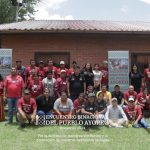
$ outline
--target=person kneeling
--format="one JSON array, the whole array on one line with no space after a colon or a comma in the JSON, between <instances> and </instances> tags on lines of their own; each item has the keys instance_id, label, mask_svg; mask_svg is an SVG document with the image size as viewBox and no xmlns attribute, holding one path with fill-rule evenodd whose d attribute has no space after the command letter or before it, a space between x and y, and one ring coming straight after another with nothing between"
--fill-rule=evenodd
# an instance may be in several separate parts
<instances>
[{"instance_id":1,"label":"person kneeling","mask_svg":"<svg viewBox=\"0 0 150 150\"><path fill-rule=\"evenodd\" d=\"M19 122L21 128L24 128L25 127L25 123L28 119L29 123L33 124L35 121L37 108L36 103L34 99L30 97L30 91L27 89L25 89L23 93L24 95L23 97L18 100L18 111L17 115Z\"/></svg>"},{"instance_id":2,"label":"person kneeling","mask_svg":"<svg viewBox=\"0 0 150 150\"><path fill-rule=\"evenodd\" d=\"M112 104L107 107L107 110L105 115L106 119L106 125L110 127L123 127L124 124L127 128L128 122L128 120L125 113L124 112L121 106L118 105L118 103L117 98L112 98Z\"/></svg>"}]
</instances>

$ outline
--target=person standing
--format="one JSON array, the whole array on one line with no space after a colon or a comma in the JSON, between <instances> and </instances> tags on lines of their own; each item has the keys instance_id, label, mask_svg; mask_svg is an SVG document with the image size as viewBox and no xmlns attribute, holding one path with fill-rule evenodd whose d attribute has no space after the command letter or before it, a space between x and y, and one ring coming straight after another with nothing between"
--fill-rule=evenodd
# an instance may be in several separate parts
<instances>
[{"instance_id":1,"label":"person standing","mask_svg":"<svg viewBox=\"0 0 150 150\"><path fill-rule=\"evenodd\" d=\"M56 80L57 79L53 78L53 74L52 70L48 70L46 74L47 74L47 77L42 80L43 88L48 88L50 92L50 96L54 96L54 89Z\"/></svg>"},{"instance_id":2,"label":"person standing","mask_svg":"<svg viewBox=\"0 0 150 150\"><path fill-rule=\"evenodd\" d=\"M74 74L73 74L69 77L67 86L68 92L68 97L69 95L72 101L73 101L78 98L79 94L82 93L86 94L86 84L84 76L81 74L80 73L80 68L78 65L74 70Z\"/></svg>"},{"instance_id":3,"label":"person standing","mask_svg":"<svg viewBox=\"0 0 150 150\"><path fill-rule=\"evenodd\" d=\"M133 85L134 86L134 90L138 93L140 92L142 81L143 76L142 75L138 70L137 66L135 63L132 67L130 74L129 72L130 85Z\"/></svg>"},{"instance_id":4,"label":"person standing","mask_svg":"<svg viewBox=\"0 0 150 150\"><path fill-rule=\"evenodd\" d=\"M24 82L21 76L17 74L17 71L15 67L12 67L11 71L11 75L8 75L6 78L4 82L4 100L8 99L7 100L8 106L8 122L6 123L11 124L13 121L13 114L14 110L16 113L17 109L17 103L18 99L22 96L22 92L24 88ZM17 117L16 120L17 122Z\"/></svg>"},{"instance_id":5,"label":"person standing","mask_svg":"<svg viewBox=\"0 0 150 150\"><path fill-rule=\"evenodd\" d=\"M4 85L4 81L2 76L0 73L0 121L4 121L5 120L4 109L4 104L3 95Z\"/></svg>"},{"instance_id":6,"label":"person standing","mask_svg":"<svg viewBox=\"0 0 150 150\"><path fill-rule=\"evenodd\" d=\"M148 90L149 95L150 93L150 62L148 65L148 69L147 67L144 71L144 83Z\"/></svg>"},{"instance_id":7,"label":"person standing","mask_svg":"<svg viewBox=\"0 0 150 150\"><path fill-rule=\"evenodd\" d=\"M63 92L67 93L67 82L66 71L65 70L61 70L61 74L59 79L58 77L55 84L55 95L57 98L60 97L61 93Z\"/></svg>"}]
</instances>

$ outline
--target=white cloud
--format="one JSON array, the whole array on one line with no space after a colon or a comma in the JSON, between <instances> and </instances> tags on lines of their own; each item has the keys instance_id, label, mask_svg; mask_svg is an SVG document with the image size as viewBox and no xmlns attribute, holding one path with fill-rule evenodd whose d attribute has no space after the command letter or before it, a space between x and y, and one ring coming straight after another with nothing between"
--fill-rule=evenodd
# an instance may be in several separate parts
<instances>
[{"instance_id":1,"label":"white cloud","mask_svg":"<svg viewBox=\"0 0 150 150\"><path fill-rule=\"evenodd\" d=\"M66 2L70 0L41 0L41 1L36 8L37 12L36 12L34 17L35 17L36 20L73 20L73 16L72 15L68 15L64 16L57 14L49 14L49 11L47 11L51 9L56 10L62 7L62 5Z\"/></svg>"},{"instance_id":2,"label":"white cloud","mask_svg":"<svg viewBox=\"0 0 150 150\"><path fill-rule=\"evenodd\" d=\"M39 9L40 7L49 8L50 8L54 10L61 8L62 4L63 4L69 0L41 0L39 4L38 5Z\"/></svg>"},{"instance_id":3,"label":"white cloud","mask_svg":"<svg viewBox=\"0 0 150 150\"><path fill-rule=\"evenodd\" d=\"M147 3L145 4L150 4L150 0L139 0L142 2Z\"/></svg>"}]
</instances>

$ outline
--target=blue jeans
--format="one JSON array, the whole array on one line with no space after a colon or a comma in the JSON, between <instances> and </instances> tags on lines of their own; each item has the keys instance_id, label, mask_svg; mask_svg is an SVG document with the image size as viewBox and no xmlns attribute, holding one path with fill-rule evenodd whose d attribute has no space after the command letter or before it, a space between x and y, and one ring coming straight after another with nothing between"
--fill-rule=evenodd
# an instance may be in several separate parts
<instances>
[{"instance_id":1,"label":"blue jeans","mask_svg":"<svg viewBox=\"0 0 150 150\"><path fill-rule=\"evenodd\" d=\"M44 115L43 116L45 115L48 119L48 117L52 117L53 116L52 112L45 112L42 110L38 110L37 115L40 116Z\"/></svg>"},{"instance_id":2,"label":"blue jeans","mask_svg":"<svg viewBox=\"0 0 150 150\"><path fill-rule=\"evenodd\" d=\"M144 118L141 118L136 126L133 127L137 128L141 127L146 128L150 127L149 125Z\"/></svg>"},{"instance_id":3,"label":"blue jeans","mask_svg":"<svg viewBox=\"0 0 150 150\"><path fill-rule=\"evenodd\" d=\"M8 122L11 123L13 122L13 116L14 112L17 114L17 107L18 98L7 98L8 108ZM18 122L17 117L17 115L16 116L16 122Z\"/></svg>"}]
</instances>

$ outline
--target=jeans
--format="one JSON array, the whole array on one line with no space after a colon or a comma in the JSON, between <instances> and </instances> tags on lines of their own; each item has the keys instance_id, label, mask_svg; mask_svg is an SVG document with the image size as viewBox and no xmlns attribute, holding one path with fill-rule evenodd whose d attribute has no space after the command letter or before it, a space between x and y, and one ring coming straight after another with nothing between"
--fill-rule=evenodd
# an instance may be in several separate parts
<instances>
[{"instance_id":1,"label":"jeans","mask_svg":"<svg viewBox=\"0 0 150 150\"><path fill-rule=\"evenodd\" d=\"M14 111L17 115L17 107L18 98L7 98L8 108L8 122L11 123L13 122L13 117ZM18 122L17 116L16 114L16 122Z\"/></svg>"},{"instance_id":2,"label":"jeans","mask_svg":"<svg viewBox=\"0 0 150 150\"><path fill-rule=\"evenodd\" d=\"M136 126L133 127L137 128L141 128L140 127L146 128L150 127L149 125L144 118L141 118Z\"/></svg>"},{"instance_id":3,"label":"jeans","mask_svg":"<svg viewBox=\"0 0 150 150\"><path fill-rule=\"evenodd\" d=\"M50 119L53 115L52 112L45 112L42 110L38 110L37 114L38 116L42 116L43 115L44 116L45 114L46 118L50 117Z\"/></svg>"}]
</instances>

